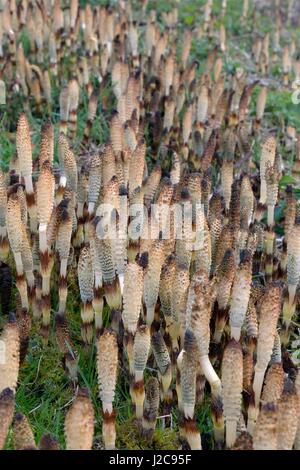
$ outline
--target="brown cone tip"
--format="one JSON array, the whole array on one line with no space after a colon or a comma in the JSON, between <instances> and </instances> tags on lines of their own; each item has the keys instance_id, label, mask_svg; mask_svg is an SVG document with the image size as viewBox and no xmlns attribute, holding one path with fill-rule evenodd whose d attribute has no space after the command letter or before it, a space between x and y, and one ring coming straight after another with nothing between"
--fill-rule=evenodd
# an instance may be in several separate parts
<instances>
[{"instance_id":1,"label":"brown cone tip","mask_svg":"<svg viewBox=\"0 0 300 470\"><path fill-rule=\"evenodd\" d=\"M50 433L45 433L47 434L43 434L40 440L39 447L40 450L58 450L61 448L57 439L54 435Z\"/></svg>"},{"instance_id":2,"label":"brown cone tip","mask_svg":"<svg viewBox=\"0 0 300 470\"><path fill-rule=\"evenodd\" d=\"M14 324L15 322L16 324L16 316L14 312L10 312L8 318L8 323Z\"/></svg>"},{"instance_id":3,"label":"brown cone tip","mask_svg":"<svg viewBox=\"0 0 300 470\"><path fill-rule=\"evenodd\" d=\"M14 399L14 392L13 390L9 388L5 388L0 394L0 400L3 401L10 400Z\"/></svg>"}]
</instances>

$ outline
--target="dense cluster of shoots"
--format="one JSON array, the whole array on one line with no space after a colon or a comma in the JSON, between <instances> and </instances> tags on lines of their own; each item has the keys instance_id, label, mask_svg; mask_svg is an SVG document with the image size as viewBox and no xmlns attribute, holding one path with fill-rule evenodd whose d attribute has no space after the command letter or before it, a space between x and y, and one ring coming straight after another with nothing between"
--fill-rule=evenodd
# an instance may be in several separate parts
<instances>
[{"instance_id":1,"label":"dense cluster of shoots","mask_svg":"<svg viewBox=\"0 0 300 470\"><path fill-rule=\"evenodd\" d=\"M7 112L1 125L5 131L5 150L1 149L0 196L0 448L4 448L10 429L15 449L60 449L57 438L45 433L38 443L28 417L21 413L14 415L19 369L27 362L32 346L36 355L40 350L39 335L43 340L40 362L56 348L68 381L74 386L83 378L86 363L98 376L99 398L79 387L65 414L65 445L68 450L93 448L94 418L102 408L102 439L105 449L115 449L117 440L116 410L122 415L126 397L130 398L140 436L152 446L159 415L167 426L176 414L175 429L184 448L197 449L207 446L198 423L203 403L208 404L213 426L215 447L234 449L286 449L300 448L300 374L296 372L289 354L298 340L300 261L300 210L299 206L300 160L300 132L285 116L271 116L274 88L284 89L300 77L300 63L296 37L290 27L294 17L293 2L275 2L273 33L260 34L257 10L248 0L241 2L241 30L253 48L238 56L241 66L229 68L237 49L228 24L229 2L206 0L190 25L182 19L180 2L173 2L167 13L153 10L146 0L135 9L130 1L110 2L106 6L84 2L9 0L0 2L0 98L6 97ZM197 42L207 44L199 62ZM10 153L8 162L1 156Z\"/></svg>"}]
</instances>

